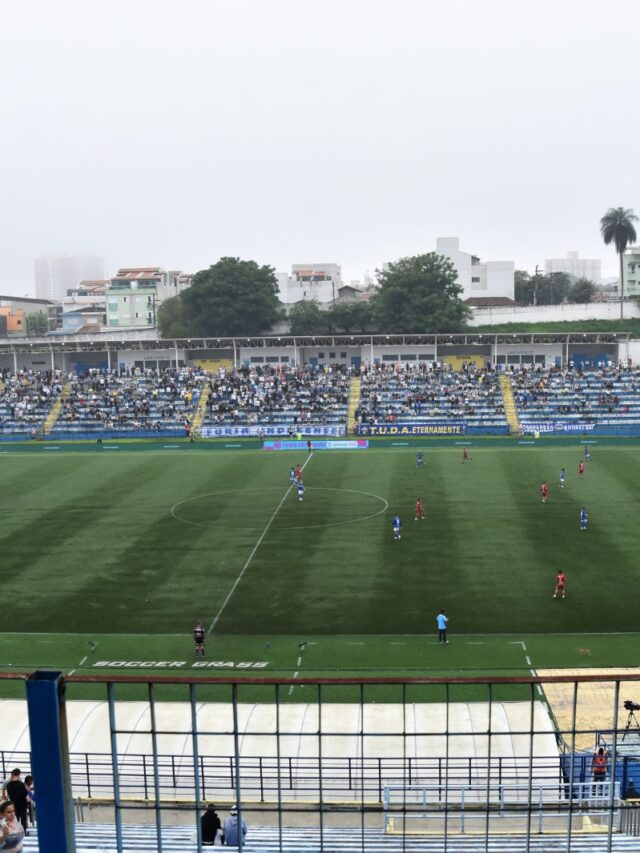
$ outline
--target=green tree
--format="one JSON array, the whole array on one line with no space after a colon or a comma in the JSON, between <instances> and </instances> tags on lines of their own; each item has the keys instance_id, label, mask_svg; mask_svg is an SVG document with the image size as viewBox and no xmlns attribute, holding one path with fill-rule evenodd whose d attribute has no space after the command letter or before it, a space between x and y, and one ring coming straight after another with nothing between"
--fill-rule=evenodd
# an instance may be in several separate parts
<instances>
[{"instance_id":1,"label":"green tree","mask_svg":"<svg viewBox=\"0 0 640 853\"><path fill-rule=\"evenodd\" d=\"M210 267L195 274L192 285L179 295L180 307L170 306L162 315L162 323L169 322L164 317L173 313L177 327L187 336L242 336L255 335L267 331L282 316L277 294L277 283L273 268L269 266L260 266L253 261L245 261L238 258L224 257Z\"/></svg>"},{"instance_id":2,"label":"green tree","mask_svg":"<svg viewBox=\"0 0 640 853\"><path fill-rule=\"evenodd\" d=\"M157 316L157 323L163 338L181 338L188 337L190 333L185 321L184 314L184 307L180 294L162 302L158 309Z\"/></svg>"},{"instance_id":3,"label":"green tree","mask_svg":"<svg viewBox=\"0 0 640 853\"><path fill-rule=\"evenodd\" d=\"M373 322L381 332L408 333L431 332L454 332L463 329L470 314L469 310L460 299L463 289L457 282L457 273L452 263L445 257L432 252L424 255L402 258L375 272L380 286L372 301Z\"/></svg>"},{"instance_id":4,"label":"green tree","mask_svg":"<svg viewBox=\"0 0 640 853\"><path fill-rule=\"evenodd\" d=\"M538 305L549 305L562 304L567 300L569 292L571 288L571 279L569 275L563 272L556 272L549 275L540 277L536 289Z\"/></svg>"},{"instance_id":5,"label":"green tree","mask_svg":"<svg viewBox=\"0 0 640 853\"><path fill-rule=\"evenodd\" d=\"M609 208L600 221L601 235L606 245L613 243L619 258L620 292L620 319L623 320L624 300L624 270L623 259L627 244L636 242L637 236L634 224L638 219L633 210L619 207L617 208Z\"/></svg>"},{"instance_id":6,"label":"green tree","mask_svg":"<svg viewBox=\"0 0 640 853\"><path fill-rule=\"evenodd\" d=\"M49 323L47 314L44 311L40 310L26 315L26 332L28 336L43 336L48 334L49 328Z\"/></svg>"},{"instance_id":7,"label":"green tree","mask_svg":"<svg viewBox=\"0 0 640 853\"><path fill-rule=\"evenodd\" d=\"M301 300L294 305L287 315L291 325L291 334L300 336L309 335L319 335L331 333L331 320L328 312L321 310L317 302L310 300Z\"/></svg>"},{"instance_id":8,"label":"green tree","mask_svg":"<svg viewBox=\"0 0 640 853\"><path fill-rule=\"evenodd\" d=\"M357 332L363 333L371 327L372 321L372 314L370 304L365 301L359 301L348 303L335 303L329 311L331 327L346 334L351 334Z\"/></svg>"},{"instance_id":9,"label":"green tree","mask_svg":"<svg viewBox=\"0 0 640 853\"><path fill-rule=\"evenodd\" d=\"M592 301L593 297L597 291L596 285L591 281L585 278L580 278L570 288L568 296L568 301L574 303L588 303Z\"/></svg>"},{"instance_id":10,"label":"green tree","mask_svg":"<svg viewBox=\"0 0 640 853\"><path fill-rule=\"evenodd\" d=\"M514 291L515 301L520 305L530 305L534 303L534 289L535 279L531 277L527 271L521 270L516 270L514 276Z\"/></svg>"}]
</instances>

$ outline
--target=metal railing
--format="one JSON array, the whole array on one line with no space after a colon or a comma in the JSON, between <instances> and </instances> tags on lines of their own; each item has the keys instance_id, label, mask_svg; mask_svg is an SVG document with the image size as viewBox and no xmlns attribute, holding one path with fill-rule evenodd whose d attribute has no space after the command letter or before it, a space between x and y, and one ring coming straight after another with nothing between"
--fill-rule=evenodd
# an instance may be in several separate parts
<instances>
[{"instance_id":1,"label":"metal railing","mask_svg":"<svg viewBox=\"0 0 640 853\"><path fill-rule=\"evenodd\" d=\"M639 680L636 674L537 677L312 679L142 676L68 676L46 672L0 674L0 680L22 679L26 684L31 744L30 768L38 785L38 829L41 847L49 853L71 853L74 849L73 793L84 786L92 798L109 789L115 817L115 850L126 851L123 829L125 810L153 809L158 853L163 851L163 825L178 793L196 831L196 850L203 850L199 818L207 798L232 791L240 822L249 809L276 822L280 838L300 821L300 811L315 814L320 851L325 831L335 831L336 799L349 802L340 813L361 829L361 845L376 818L381 834L392 812L395 832L422 831L416 815L424 817L439 835L442 853L455 847L455 836L475 825L489 838L501 820L514 822L527 847L538 831L561 831L570 843L573 834L596 822L603 838L610 840L619 829L633 834L639 822L620 806L623 726L620 722L621 686ZM68 754L65 687L78 683L107 705L109 753ZM601 724L586 729L579 686L608 682L612 739L607 759L607 781L590 780L588 758L576 754L576 736L588 734L593 744ZM116 692L125 684L146 695L143 728L120 725ZM355 699L358 712L338 735L346 739L342 754L330 755L326 739L338 736L333 720L348 691ZM164 684L184 690L181 707L189 721L186 729L176 726L175 715L164 716L160 697ZM287 718L290 690L305 685L305 706L314 720L310 728ZM554 726L543 692L552 686L566 690L565 719ZM384 708L367 704L365 689L392 691L395 702L387 702L383 726L374 728ZM260 755L245 753L243 738L251 744L251 735L269 736L270 752ZM519 722L504 728L505 693L519 703ZM145 754L122 752L121 746L142 733L150 747ZM162 737L179 735L183 753L175 756L159 750ZM212 737L226 738L228 755L206 754ZM268 705L270 726L261 728L252 722L254 711ZM201 714L203 697L216 696L212 718ZM7 752L0 754L5 772L21 755ZM472 743L474 758L461 758L454 752ZM513 755L497 754L506 735ZM469 708L476 702L482 708L473 725ZM300 743L296 755L288 753L292 736ZM439 738L438 755L433 755L430 738ZM417 725L416 707L423 708L422 725ZM139 791L143 802L136 803L132 794ZM386 756L368 754L385 748ZM547 754L539 753L542 738Z\"/></svg>"}]
</instances>

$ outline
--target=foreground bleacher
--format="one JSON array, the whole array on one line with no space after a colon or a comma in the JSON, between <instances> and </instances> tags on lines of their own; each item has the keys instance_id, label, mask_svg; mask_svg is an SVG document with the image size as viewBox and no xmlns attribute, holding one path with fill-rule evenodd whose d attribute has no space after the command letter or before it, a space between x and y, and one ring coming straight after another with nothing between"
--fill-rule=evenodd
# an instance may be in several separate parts
<instances>
[{"instance_id":1,"label":"foreground bleacher","mask_svg":"<svg viewBox=\"0 0 640 853\"><path fill-rule=\"evenodd\" d=\"M610 848L606 834L573 834L570 848L566 836L548 834L529 837L514 835L490 835L488 844L483 833L461 836L449 836L445 842L444 836L384 835L379 829L341 828L324 828L321 839L320 830L314 827L283 828L281 839L278 827L252 826L243 849L248 853L320 853L345 853L364 850L368 853L399 853L404 850L413 853L480 853L485 850L494 853L559 853L571 849L571 853L602 853L609 850L619 853L636 853L640 848L640 839L614 835ZM115 825L77 824L76 829L76 853L117 851ZM155 853L159 848L155 826L143 825L138 826L130 825L123 828L124 852L129 853ZM197 846L194 828L176 826L162 831L162 850L195 853ZM30 836L25 840L24 853L46 853L45 848L39 848L36 837Z\"/></svg>"}]
</instances>

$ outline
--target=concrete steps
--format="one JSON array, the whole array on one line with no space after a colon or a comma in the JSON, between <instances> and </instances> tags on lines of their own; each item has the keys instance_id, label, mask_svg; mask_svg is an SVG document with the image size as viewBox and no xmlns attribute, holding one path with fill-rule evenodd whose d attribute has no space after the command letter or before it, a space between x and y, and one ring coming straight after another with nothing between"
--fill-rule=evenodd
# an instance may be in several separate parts
<instances>
[{"instance_id":1,"label":"concrete steps","mask_svg":"<svg viewBox=\"0 0 640 853\"><path fill-rule=\"evenodd\" d=\"M502 394L505 415L511 434L517 434L520 432L520 423L510 378L508 374L502 373L499 380Z\"/></svg>"},{"instance_id":2,"label":"concrete steps","mask_svg":"<svg viewBox=\"0 0 640 853\"><path fill-rule=\"evenodd\" d=\"M355 413L359 406L361 397L361 380L360 376L353 376L350 383L348 406L347 429L347 434L351 435L355 432L356 420Z\"/></svg>"},{"instance_id":3,"label":"concrete steps","mask_svg":"<svg viewBox=\"0 0 640 853\"><path fill-rule=\"evenodd\" d=\"M262 827L250 825L247 840L243 847L246 853L344 853L359 851L370 853L497 853L569 853L604 853L609 849L617 853L636 853L640 848L640 839L614 835L610 849L606 834L573 834L569 848L565 835L532 835L528 842L524 835L495 835L490 837L487 845L484 835L451 836L446 843L442 836L385 836L379 829L339 828L325 829L321 838L319 828L313 827L284 829L281 846L277 827ZM76 825L76 853L117 851L115 826L85 823ZM153 853L159 849L155 825L136 826L128 825L123 830L124 852L129 853ZM195 853L197 846L195 829L190 826L173 826L162 830L162 851L178 850L182 853ZM35 837L31 835L25 840L24 853L46 853L45 848L40 848Z\"/></svg>"}]
</instances>

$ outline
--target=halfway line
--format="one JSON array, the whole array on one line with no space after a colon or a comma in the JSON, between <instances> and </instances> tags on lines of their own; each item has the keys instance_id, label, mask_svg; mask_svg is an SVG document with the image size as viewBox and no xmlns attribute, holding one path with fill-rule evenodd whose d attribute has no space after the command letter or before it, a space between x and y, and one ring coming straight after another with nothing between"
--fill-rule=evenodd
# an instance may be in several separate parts
<instances>
[{"instance_id":1,"label":"halfway line","mask_svg":"<svg viewBox=\"0 0 640 853\"><path fill-rule=\"evenodd\" d=\"M260 545L270 528L277 514L293 488L293 483L288 488L264 529L232 587L211 624L208 629L207 634L211 633L215 627L228 603L235 591L244 574L251 562ZM301 470L305 470L304 469L313 456L313 451L308 457L303 465Z\"/></svg>"}]
</instances>

